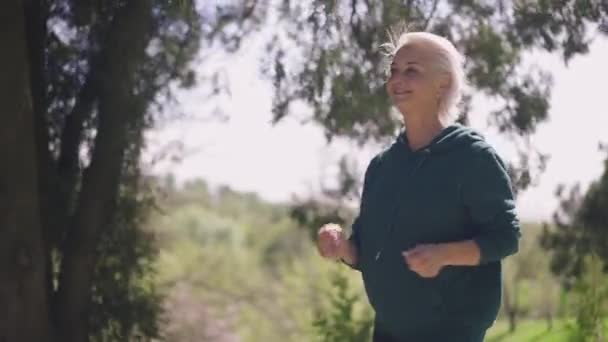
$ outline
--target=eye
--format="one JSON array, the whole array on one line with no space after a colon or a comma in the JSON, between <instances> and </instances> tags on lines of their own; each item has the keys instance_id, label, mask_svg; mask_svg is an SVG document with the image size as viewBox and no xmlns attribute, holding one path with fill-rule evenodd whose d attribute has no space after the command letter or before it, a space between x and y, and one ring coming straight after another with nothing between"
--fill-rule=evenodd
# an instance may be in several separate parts
<instances>
[{"instance_id":1,"label":"eye","mask_svg":"<svg viewBox=\"0 0 608 342\"><path fill-rule=\"evenodd\" d=\"M412 66L408 67L402 71L401 72L403 75L412 76L417 74L419 70ZM391 67L390 70L390 77L392 77L400 73L400 71L399 69L395 67Z\"/></svg>"},{"instance_id":2,"label":"eye","mask_svg":"<svg viewBox=\"0 0 608 342\"><path fill-rule=\"evenodd\" d=\"M408 67L405 71L406 74L414 74L418 72L415 68L411 67Z\"/></svg>"}]
</instances>

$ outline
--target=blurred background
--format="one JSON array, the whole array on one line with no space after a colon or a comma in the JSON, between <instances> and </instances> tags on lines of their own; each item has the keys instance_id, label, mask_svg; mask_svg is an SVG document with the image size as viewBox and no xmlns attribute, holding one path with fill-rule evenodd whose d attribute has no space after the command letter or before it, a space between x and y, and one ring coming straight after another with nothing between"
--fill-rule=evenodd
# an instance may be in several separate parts
<instances>
[{"instance_id":1,"label":"blurred background","mask_svg":"<svg viewBox=\"0 0 608 342\"><path fill-rule=\"evenodd\" d=\"M5 255L0 268L0 303L6 308L0 334L5 341L320 341L370 341L373 316L359 273L341 264L320 259L315 246L316 230L326 222L341 223L347 231L357 214L363 174L371 158L392 142L402 125L384 90L387 63L379 46L387 40L387 29L406 24L411 31L429 31L450 39L465 56L469 85L460 108L460 122L478 129L509 164L523 233L519 253L503 262L503 302L499 318L485 341L605 341L608 337L608 120L606 109L608 66L608 3L603 0L495 0L329 1L249 0L9 0L1 3L0 43L11 48L0 57L0 105L6 118L0 133L0 152L6 162L0 171L0 226L20 228L0 230L0 248Z\"/></svg>"}]
</instances>

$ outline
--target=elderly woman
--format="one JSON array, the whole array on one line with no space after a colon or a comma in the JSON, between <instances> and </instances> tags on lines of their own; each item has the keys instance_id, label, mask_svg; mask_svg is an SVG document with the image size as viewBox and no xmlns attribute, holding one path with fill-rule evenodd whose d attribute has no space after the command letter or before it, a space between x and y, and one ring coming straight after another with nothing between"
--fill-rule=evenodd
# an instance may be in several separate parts
<instances>
[{"instance_id":1,"label":"elderly woman","mask_svg":"<svg viewBox=\"0 0 608 342\"><path fill-rule=\"evenodd\" d=\"M368 298L375 311L374 342L409 341L431 342L435 341L466 342L482 341L486 331L496 319L501 300L501 260L517 251L520 234L511 184L504 164L495 151L478 133L455 122L454 107L458 103L464 83L463 58L448 40L430 33L413 32L401 35L392 45L390 76L386 85L387 92L403 117L405 129L391 146L371 160L365 175L360 212L352 227L353 234L347 239L339 226L330 223L319 230L318 247L322 256L335 260L341 260L361 272Z\"/></svg>"}]
</instances>

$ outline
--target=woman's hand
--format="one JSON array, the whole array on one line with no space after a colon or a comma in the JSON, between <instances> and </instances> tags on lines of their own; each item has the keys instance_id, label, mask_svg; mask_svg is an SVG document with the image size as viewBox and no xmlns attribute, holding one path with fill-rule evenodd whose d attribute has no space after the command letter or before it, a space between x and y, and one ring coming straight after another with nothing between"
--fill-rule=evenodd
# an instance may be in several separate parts
<instances>
[{"instance_id":1,"label":"woman's hand","mask_svg":"<svg viewBox=\"0 0 608 342\"><path fill-rule=\"evenodd\" d=\"M345 237L342 229L339 225L330 223L321 227L318 233L318 237L317 246L320 253L323 257L334 260L338 260L344 257L345 252L348 243Z\"/></svg>"},{"instance_id":2,"label":"woman's hand","mask_svg":"<svg viewBox=\"0 0 608 342\"><path fill-rule=\"evenodd\" d=\"M446 264L445 254L441 244L425 244L423 245L419 245L407 251L402 252L405 261L411 270L415 272L422 277L427 278L432 278L437 276L441 270Z\"/></svg>"},{"instance_id":3,"label":"woman's hand","mask_svg":"<svg viewBox=\"0 0 608 342\"><path fill-rule=\"evenodd\" d=\"M341 260L352 266L356 265L358 260L357 255L357 249L354 243L345 237L342 229L339 225L329 223L320 228L318 235L317 247L321 255L326 258L337 261Z\"/></svg>"}]
</instances>

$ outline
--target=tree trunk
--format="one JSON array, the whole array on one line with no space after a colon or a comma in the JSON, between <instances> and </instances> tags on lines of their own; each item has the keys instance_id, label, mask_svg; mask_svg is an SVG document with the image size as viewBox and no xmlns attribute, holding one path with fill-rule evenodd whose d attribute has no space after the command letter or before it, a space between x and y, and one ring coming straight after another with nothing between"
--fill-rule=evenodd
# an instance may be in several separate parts
<instances>
[{"instance_id":1,"label":"tree trunk","mask_svg":"<svg viewBox=\"0 0 608 342\"><path fill-rule=\"evenodd\" d=\"M512 334L516 329L516 318L518 309L516 301L517 297L515 290L511 291L512 290L508 283L503 288L503 301L504 309L508 317L509 321L509 330ZM513 283L513 289L515 286L515 280Z\"/></svg>"},{"instance_id":2,"label":"tree trunk","mask_svg":"<svg viewBox=\"0 0 608 342\"><path fill-rule=\"evenodd\" d=\"M511 310L508 312L509 322L509 329L510 333L514 333L516 329L516 312L515 310Z\"/></svg>"},{"instance_id":3,"label":"tree trunk","mask_svg":"<svg viewBox=\"0 0 608 342\"><path fill-rule=\"evenodd\" d=\"M16 0L5 0L0 2L0 46L5 47L0 55L0 152L1 165L0 170L0 342L28 342L51 341L51 336L48 311L48 300L45 283L46 260L40 226L40 215L36 159L34 117L30 89L23 2Z\"/></svg>"},{"instance_id":4,"label":"tree trunk","mask_svg":"<svg viewBox=\"0 0 608 342\"><path fill-rule=\"evenodd\" d=\"M112 217L119 188L124 156L129 140L128 135L130 127L138 115L142 115L144 111L134 108L134 81L137 69L145 53L151 27L151 7L150 0L134 0L128 2L116 16L102 50L100 64L93 67L100 71L96 86L99 93L98 114L99 122L90 164L83 174L82 185L75 214L66 236L57 295L59 328L59 340L63 342L84 342L88 340L89 334L88 322L92 283L97 259L96 246L103 229L106 228Z\"/></svg>"},{"instance_id":5,"label":"tree trunk","mask_svg":"<svg viewBox=\"0 0 608 342\"><path fill-rule=\"evenodd\" d=\"M25 2L25 24L27 41L30 81L35 132L35 137L38 189L38 197L40 209L40 218L45 260L47 297L49 301L49 310L52 311L52 300L54 293L53 268L51 256L52 227L57 211L53 209L52 191L53 185L57 180L56 169L49 148L49 135L47 115L47 104L46 89L48 84L46 76L45 57L47 26L48 4L42 0L30 0Z\"/></svg>"}]
</instances>

